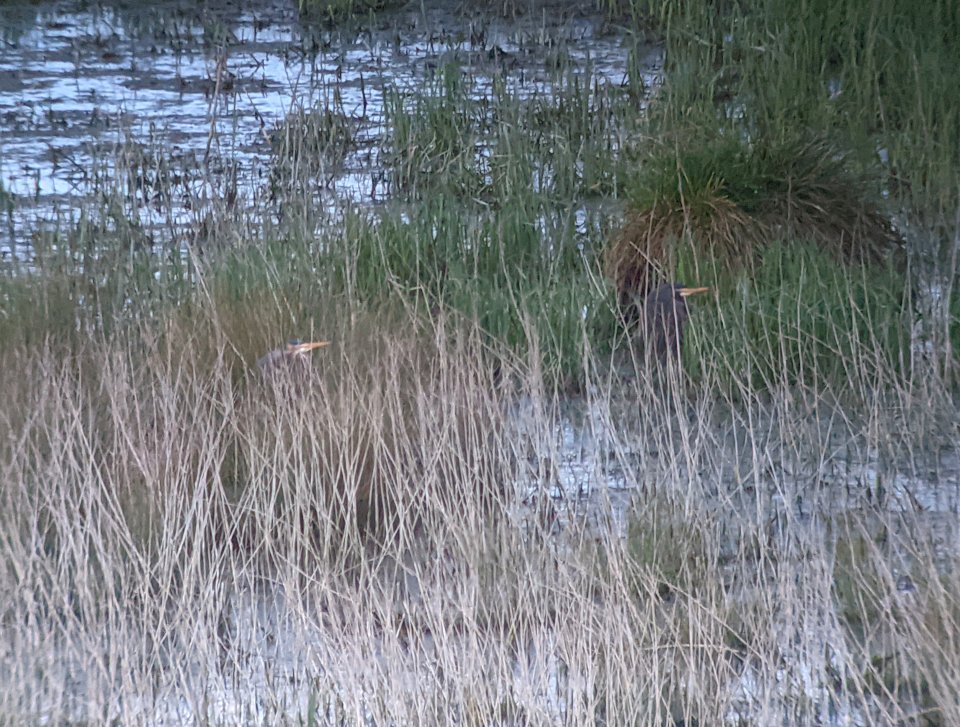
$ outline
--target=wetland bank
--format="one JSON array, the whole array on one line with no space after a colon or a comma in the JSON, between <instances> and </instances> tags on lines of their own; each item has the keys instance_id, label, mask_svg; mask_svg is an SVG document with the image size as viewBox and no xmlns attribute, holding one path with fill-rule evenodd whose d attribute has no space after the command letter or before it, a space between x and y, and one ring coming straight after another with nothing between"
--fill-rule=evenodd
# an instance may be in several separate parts
<instances>
[{"instance_id":1,"label":"wetland bank","mask_svg":"<svg viewBox=\"0 0 960 727\"><path fill-rule=\"evenodd\" d=\"M321 5L0 3L0 245L2 249L0 431L0 722L68 724L959 724L958 499L960 492L956 382L960 119L952 76L960 62L960 10L952 4L767 2L741 8L714 3ZM655 366L637 342L635 298L663 279L711 287L711 295L690 302L691 318L679 365ZM292 336L328 340L307 382L263 383L253 362Z\"/></svg>"}]
</instances>

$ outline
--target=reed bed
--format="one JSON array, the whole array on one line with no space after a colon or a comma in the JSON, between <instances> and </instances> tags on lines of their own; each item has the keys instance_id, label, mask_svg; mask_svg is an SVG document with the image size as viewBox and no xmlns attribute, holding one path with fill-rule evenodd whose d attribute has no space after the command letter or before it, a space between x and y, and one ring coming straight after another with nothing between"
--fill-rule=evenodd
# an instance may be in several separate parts
<instances>
[{"instance_id":1,"label":"reed bed","mask_svg":"<svg viewBox=\"0 0 960 727\"><path fill-rule=\"evenodd\" d=\"M464 723L820 723L844 718L864 724L956 722L957 583L942 545L955 535L949 459L938 455L958 426L948 389L927 376L906 387L893 369L862 376L871 386L834 392L784 384L761 396L743 378L738 398L717 397L708 377L697 385L675 368L655 373L641 361L617 364L586 346L591 374L578 425L593 441L592 453L576 455L562 445L563 401L538 372L535 355L493 375L489 348L475 328L440 317L427 321L414 312L383 329L371 323L335 330L336 346L318 354L313 379L266 384L251 372L238 379L226 349L202 364L182 343L187 332L172 325L154 343L90 341L69 356L49 345L6 352L6 369L37 372L3 388L3 588L6 593L0 710L8 720L153 722ZM569 475L572 457L579 462L584 493L556 490ZM626 511L605 483L615 474L628 490Z\"/></svg>"}]
</instances>

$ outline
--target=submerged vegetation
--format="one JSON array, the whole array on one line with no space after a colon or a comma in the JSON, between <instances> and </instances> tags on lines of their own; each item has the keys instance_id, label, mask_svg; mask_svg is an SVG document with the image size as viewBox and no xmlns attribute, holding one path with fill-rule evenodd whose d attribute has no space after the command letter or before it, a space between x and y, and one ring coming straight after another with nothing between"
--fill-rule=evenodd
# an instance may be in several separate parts
<instances>
[{"instance_id":1,"label":"submerged vegetation","mask_svg":"<svg viewBox=\"0 0 960 727\"><path fill-rule=\"evenodd\" d=\"M958 280L960 114L949 72L960 65L960 9L936 0L923 12L904 2L636 3L593 21L661 40L666 60L656 86L638 76L645 46L634 39L622 85L590 73L558 28L545 26L506 51L471 24L472 39L432 56L413 84L363 92L355 107L335 87L291 104L283 122L260 129L271 164L250 191L229 163L198 162L131 135L98 165L79 216L32 221L28 254L14 249L0 279L0 524L1 722L424 724L958 724L959 666L956 555ZM680 365L651 367L633 344L637 302L663 280L711 288L694 300ZM305 379L262 380L256 358L291 336L331 340ZM382 6L343 2L300 9L328 22L320 45L335 46L342 17L364 22ZM336 181L363 168L358 160L373 160L362 203L339 198ZM22 199L0 189L0 212L13 218ZM142 224L143 207L167 215L161 225ZM530 8L506 3L486 11L517 16Z\"/></svg>"}]
</instances>

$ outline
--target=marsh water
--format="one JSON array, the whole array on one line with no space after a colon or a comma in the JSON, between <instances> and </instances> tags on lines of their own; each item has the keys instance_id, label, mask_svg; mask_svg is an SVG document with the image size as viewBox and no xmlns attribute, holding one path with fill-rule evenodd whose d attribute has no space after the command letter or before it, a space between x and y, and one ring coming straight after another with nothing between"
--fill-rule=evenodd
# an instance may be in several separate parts
<instances>
[{"instance_id":1,"label":"marsh water","mask_svg":"<svg viewBox=\"0 0 960 727\"><path fill-rule=\"evenodd\" d=\"M585 84L625 85L628 59L636 44L617 30L564 4L504 19L450 3L413 4L351 29L301 24L295 3L273 0L263 3L228 2L136 4L4 3L0 8L0 179L5 201L0 246L4 259L31 257L30 238L40 227L69 224L97 193L116 191L126 213L158 241L197 226L211 201L230 195L255 219L267 196L274 151L286 117L300 113L326 114L336 124L331 133L350 134L350 150L324 173L316 201L333 209L346 203L373 204L388 199L392 189L381 158L385 134L384 98L387 93L408 94L454 69L480 98L496 80L518 96L549 94L558 68L583 77ZM639 46L643 71L653 84L661 55L656 46Z\"/></svg>"},{"instance_id":2,"label":"marsh water","mask_svg":"<svg viewBox=\"0 0 960 727\"><path fill-rule=\"evenodd\" d=\"M73 225L96 195L108 189L154 244L187 239L204 218L206 206L229 194L254 222L268 197L277 135L288 115L308 109L332 113L355 142L326 172L315 199L327 208L388 203L393 189L382 162L386 94L411 92L452 67L481 95L500 82L520 94L550 94L557 67L582 76L585 83L619 87L628 83L627 65L638 64L646 87L655 88L662 56L658 46L642 44L601 17L563 5L506 18L433 0L387 12L353 30L303 25L293 2L104 4L73 2L0 4L0 252L5 263L31 261L36 237L46 228ZM946 563L960 553L956 517L960 503L960 472L953 421L931 450L898 459L896 443L883 453L847 440L828 413L809 439L828 455L771 457L769 469L758 472L740 425L707 423L718 445L704 469L725 474L706 489L716 494L709 506L722 515L732 535L720 546L735 556L738 513L764 508L772 522L784 517L819 527L820 513L856 509L879 500L887 512L923 512ZM584 526L593 538L623 537L633 493L658 485L641 476L660 453L648 449L638 431L629 462L612 455L611 429L619 425L585 402L574 402L557 418L552 437L529 441L530 472L517 485L528 510L518 514L518 527L535 514L537 498L550 498L555 533ZM199 706L175 688L154 698L155 713L147 717L135 700L115 713L133 712L150 724L255 719L267 712L256 693L267 685L286 702L270 708L294 718L309 708L307 676L325 658L338 661L321 628L306 631L286 615L283 594L249 589L232 600L229 616L238 651L250 652L249 672L200 687L209 703ZM548 644L541 644L528 669L554 675L545 681L555 687L537 696L555 706L558 724L563 722L563 698L556 684L557 663ZM60 674L47 676L71 696L79 720L85 715L84 677L69 660L62 660ZM748 705L754 687L746 670L735 687ZM903 591L911 590L910 559L904 555ZM218 672L214 664L191 664L197 675ZM519 437L523 437L523 406L514 415ZM848 714L834 717L835 724L858 722ZM681 478L697 478L693 470L675 473ZM517 667L518 684L529 674Z\"/></svg>"}]
</instances>

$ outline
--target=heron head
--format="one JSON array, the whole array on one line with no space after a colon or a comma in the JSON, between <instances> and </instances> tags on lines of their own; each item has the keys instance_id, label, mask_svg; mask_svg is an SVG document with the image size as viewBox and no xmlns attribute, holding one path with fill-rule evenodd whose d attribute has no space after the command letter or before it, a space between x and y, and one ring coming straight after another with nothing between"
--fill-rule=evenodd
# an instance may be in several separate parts
<instances>
[{"instance_id":1,"label":"heron head","mask_svg":"<svg viewBox=\"0 0 960 727\"><path fill-rule=\"evenodd\" d=\"M684 304L685 299L692 295L709 291L709 287L689 287L680 282L671 284L662 284L649 293L644 303L648 311L674 307L680 304Z\"/></svg>"},{"instance_id":2,"label":"heron head","mask_svg":"<svg viewBox=\"0 0 960 727\"><path fill-rule=\"evenodd\" d=\"M293 355L306 353L315 349L330 345L330 341L325 341L305 342L298 338L288 339L286 346L286 354Z\"/></svg>"},{"instance_id":3,"label":"heron head","mask_svg":"<svg viewBox=\"0 0 960 727\"><path fill-rule=\"evenodd\" d=\"M675 283L673 287L675 294L685 299L691 295L707 292L711 289L708 287L688 287L681 283Z\"/></svg>"}]
</instances>

